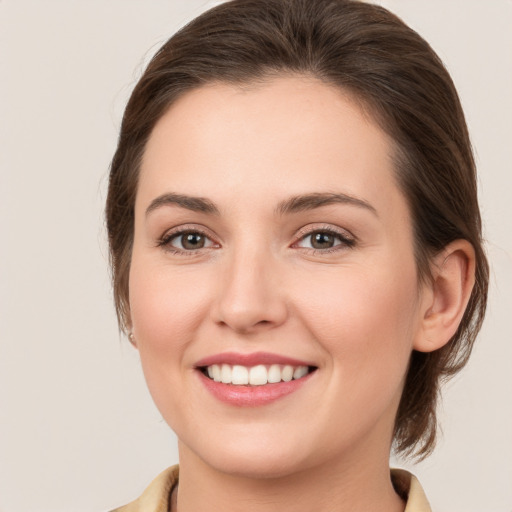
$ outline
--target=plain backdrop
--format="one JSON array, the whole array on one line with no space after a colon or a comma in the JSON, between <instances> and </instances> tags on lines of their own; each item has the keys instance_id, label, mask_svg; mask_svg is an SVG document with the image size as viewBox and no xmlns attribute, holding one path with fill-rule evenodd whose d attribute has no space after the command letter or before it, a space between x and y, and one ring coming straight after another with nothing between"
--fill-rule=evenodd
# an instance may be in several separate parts
<instances>
[{"instance_id":1,"label":"plain backdrop","mask_svg":"<svg viewBox=\"0 0 512 512\"><path fill-rule=\"evenodd\" d=\"M148 59L174 31L214 2L199 0L0 0L0 512L101 512L134 499L158 472L177 461L175 437L158 414L147 392L135 350L118 335L109 282L103 213L107 175L125 101ZM511 0L383 0L379 2L397 13L431 43L451 71L465 108L479 167L481 200L492 270L489 314L468 368L446 388L440 413L444 433L433 456L417 466L400 460L394 463L416 472L437 512L512 512L512 85L512 4Z\"/></svg>"}]
</instances>

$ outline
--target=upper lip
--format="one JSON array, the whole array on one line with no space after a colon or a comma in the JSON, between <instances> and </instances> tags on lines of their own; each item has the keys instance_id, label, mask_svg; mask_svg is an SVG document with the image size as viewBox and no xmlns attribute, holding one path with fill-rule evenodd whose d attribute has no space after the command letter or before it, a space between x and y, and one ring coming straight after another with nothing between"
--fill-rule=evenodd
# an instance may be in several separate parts
<instances>
[{"instance_id":1,"label":"upper lip","mask_svg":"<svg viewBox=\"0 0 512 512\"><path fill-rule=\"evenodd\" d=\"M270 365L275 364L297 366L315 366L310 362L272 353L262 352L258 352L246 354L231 352L225 352L206 357L198 361L195 366L198 367L207 367L216 364L220 364L239 365L249 367L263 364L264 365Z\"/></svg>"}]
</instances>

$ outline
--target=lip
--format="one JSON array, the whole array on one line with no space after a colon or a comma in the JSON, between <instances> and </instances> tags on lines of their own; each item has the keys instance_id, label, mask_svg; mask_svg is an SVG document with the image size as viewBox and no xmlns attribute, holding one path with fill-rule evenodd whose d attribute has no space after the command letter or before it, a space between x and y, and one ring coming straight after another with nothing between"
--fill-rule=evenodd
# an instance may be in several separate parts
<instances>
[{"instance_id":1,"label":"lip","mask_svg":"<svg viewBox=\"0 0 512 512\"><path fill-rule=\"evenodd\" d=\"M211 379L204 375L201 371L197 370L198 375L205 388L217 399L232 406L245 407L258 407L266 405L276 401L299 390L303 385L307 383L316 372L312 372L302 378L290 381L256 386L225 384Z\"/></svg>"},{"instance_id":2,"label":"lip","mask_svg":"<svg viewBox=\"0 0 512 512\"><path fill-rule=\"evenodd\" d=\"M312 362L304 361L276 354L264 352L257 352L249 354L245 354L232 352L227 352L210 356L202 359L195 364L195 368L210 366L216 364L221 364L238 365L250 367L262 364L267 365L275 364L297 366L315 366Z\"/></svg>"},{"instance_id":3,"label":"lip","mask_svg":"<svg viewBox=\"0 0 512 512\"><path fill-rule=\"evenodd\" d=\"M202 370L205 367L218 364L240 365L250 367L262 364L267 365L275 364L297 366L315 366L310 362L271 353L261 352L246 354L227 352L200 359L195 366L198 377L207 390L217 399L229 405L240 407L260 407L274 402L297 391L310 380L316 371L311 372L302 378L289 381L256 386L226 384L212 380L205 375Z\"/></svg>"}]
</instances>

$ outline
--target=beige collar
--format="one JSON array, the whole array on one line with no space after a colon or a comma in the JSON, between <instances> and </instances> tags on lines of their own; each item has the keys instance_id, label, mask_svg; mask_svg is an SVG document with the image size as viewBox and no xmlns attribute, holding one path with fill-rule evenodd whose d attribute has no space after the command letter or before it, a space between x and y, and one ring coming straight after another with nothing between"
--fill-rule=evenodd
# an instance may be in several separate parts
<instances>
[{"instance_id":1,"label":"beige collar","mask_svg":"<svg viewBox=\"0 0 512 512\"><path fill-rule=\"evenodd\" d=\"M406 507L404 512L432 512L428 501L421 485L415 476L403 469L391 469L391 478L396 491L401 496L405 497L406 501Z\"/></svg>"},{"instance_id":2,"label":"beige collar","mask_svg":"<svg viewBox=\"0 0 512 512\"><path fill-rule=\"evenodd\" d=\"M116 509L110 512L169 512L169 498L172 490L178 482L179 472L178 466L174 466L167 469L163 472L153 481L139 498L131 503L122 507ZM410 473L401 469L391 469L391 477L395 488L399 494L407 498L407 504L404 512L432 512L424 492L418 480Z\"/></svg>"}]
</instances>

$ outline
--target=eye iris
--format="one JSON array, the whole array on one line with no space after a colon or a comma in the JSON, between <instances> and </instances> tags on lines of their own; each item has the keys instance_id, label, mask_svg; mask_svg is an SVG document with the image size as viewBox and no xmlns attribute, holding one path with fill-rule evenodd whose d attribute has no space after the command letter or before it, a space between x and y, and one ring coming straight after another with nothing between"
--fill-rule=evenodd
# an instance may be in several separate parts
<instances>
[{"instance_id":1,"label":"eye iris","mask_svg":"<svg viewBox=\"0 0 512 512\"><path fill-rule=\"evenodd\" d=\"M203 234L197 233L187 233L182 235L182 240L181 240L183 248L188 249L199 249L204 247L205 243L205 238Z\"/></svg>"},{"instance_id":2,"label":"eye iris","mask_svg":"<svg viewBox=\"0 0 512 512\"><path fill-rule=\"evenodd\" d=\"M328 233L322 232L316 232L311 237L311 242L312 246L316 249L321 249L330 248L334 246L335 238L334 236Z\"/></svg>"}]
</instances>

